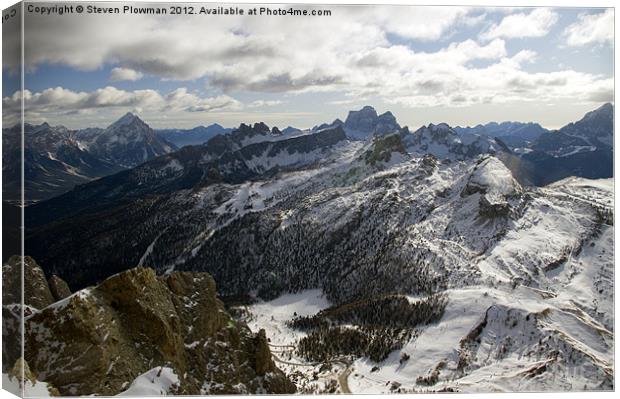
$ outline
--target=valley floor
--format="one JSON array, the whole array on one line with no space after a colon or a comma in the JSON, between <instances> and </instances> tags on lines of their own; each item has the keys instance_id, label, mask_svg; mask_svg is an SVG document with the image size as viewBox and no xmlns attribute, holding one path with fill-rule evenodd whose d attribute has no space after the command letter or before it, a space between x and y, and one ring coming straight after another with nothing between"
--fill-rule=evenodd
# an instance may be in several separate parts
<instances>
[{"instance_id":1,"label":"valley floor","mask_svg":"<svg viewBox=\"0 0 620 399\"><path fill-rule=\"evenodd\" d=\"M549 286L542 289L520 285L516 287L497 278L493 284L454 288L447 291L449 301L445 313L439 322L426 326L400 350L393 351L384 362L376 363L367 358L343 359L328 365L309 362L295 354L296 344L305 334L290 328L285 324L295 316L311 315L330 306L320 290L308 290L295 294L288 294L271 301L258 303L248 307L251 328L255 331L263 327L266 331L275 361L296 383L301 392L338 390L344 393L369 393L447 391L471 392L596 390L613 388L613 227L603 227L600 237L586 245L579 255L571 257L558 268L547 273ZM400 362L403 352L411 357L408 361Z\"/></svg>"}]
</instances>

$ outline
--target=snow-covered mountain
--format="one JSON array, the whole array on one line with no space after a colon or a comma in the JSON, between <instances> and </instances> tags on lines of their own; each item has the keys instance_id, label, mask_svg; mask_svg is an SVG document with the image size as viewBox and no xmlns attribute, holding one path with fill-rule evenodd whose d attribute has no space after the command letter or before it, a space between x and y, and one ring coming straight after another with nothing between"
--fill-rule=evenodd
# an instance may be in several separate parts
<instances>
[{"instance_id":1,"label":"snow-covered mountain","mask_svg":"<svg viewBox=\"0 0 620 399\"><path fill-rule=\"evenodd\" d=\"M558 130L549 131L534 123L505 122L501 123L492 122L485 125L463 128L457 127L453 130L464 139L469 133L493 141L501 147L505 147L505 152L499 156L509 166L513 173L522 183L543 186L570 176L577 176L589 178L607 178L613 175L613 105L608 103L595 110L587 113L583 118Z\"/></svg>"},{"instance_id":2,"label":"snow-covered mountain","mask_svg":"<svg viewBox=\"0 0 620 399\"><path fill-rule=\"evenodd\" d=\"M281 131L275 126L270 129L265 123L261 122L252 125L247 125L243 123L237 128L232 130L229 134L221 134L217 135L204 144L209 154L213 157L218 157L228 151L235 151L247 146L254 144L268 142L274 142L291 138L303 134L303 132L292 133L286 134Z\"/></svg>"},{"instance_id":3,"label":"snow-covered mountain","mask_svg":"<svg viewBox=\"0 0 620 399\"><path fill-rule=\"evenodd\" d=\"M97 157L125 168L134 167L155 157L169 153L177 149L174 145L159 137L147 124L134 114L128 113L105 129L90 129L76 132L76 139L90 152Z\"/></svg>"},{"instance_id":4,"label":"snow-covered mountain","mask_svg":"<svg viewBox=\"0 0 620 399\"><path fill-rule=\"evenodd\" d=\"M90 128L79 130L70 130L63 126L51 126L46 123L39 125L24 124L24 169L25 197L29 203L35 202L57 196L71 190L77 185L133 167L153 158L174 151L176 147L156 135L149 126L133 114L128 113L106 129ZM3 171L5 200L14 201L20 199L21 169L21 125L3 129Z\"/></svg>"},{"instance_id":5,"label":"snow-covered mountain","mask_svg":"<svg viewBox=\"0 0 620 399\"><path fill-rule=\"evenodd\" d=\"M580 137L588 141L590 145L605 147L609 147L613 146L613 105L608 102L597 109L587 113L581 120L567 125L560 129L560 132L566 135Z\"/></svg>"},{"instance_id":6,"label":"snow-covered mountain","mask_svg":"<svg viewBox=\"0 0 620 399\"><path fill-rule=\"evenodd\" d=\"M543 134L549 132L539 124L531 122L527 123L519 122L491 122L484 125L480 124L473 127L455 127L454 129L459 135L464 134L470 134L483 135L495 138L501 138L502 142L512 149L527 147L531 142L535 140Z\"/></svg>"},{"instance_id":7,"label":"snow-covered mountain","mask_svg":"<svg viewBox=\"0 0 620 399\"><path fill-rule=\"evenodd\" d=\"M368 109L353 118L355 126L374 126L366 139L348 136L346 124L287 135L262 123L241 126L229 134L215 136L204 146L190 146L153 159L137 167L84 185L66 194L26 208L26 247L48 274L59 274L75 291L136 266L151 267L164 276L176 271L209 272L217 283L219 294L233 303L243 301L238 314L256 330L264 328L274 350L273 359L295 381L300 392L393 392L527 390L603 390L613 389L613 181L571 177L540 188L524 184L525 160L497 139L481 134L459 134L446 124L424 126L414 132L389 123L390 129L381 130Z\"/></svg>"},{"instance_id":8,"label":"snow-covered mountain","mask_svg":"<svg viewBox=\"0 0 620 399\"><path fill-rule=\"evenodd\" d=\"M285 127L287 128L282 129L282 133L286 135L289 135L302 133L302 129L299 129L291 126Z\"/></svg>"},{"instance_id":9,"label":"snow-covered mountain","mask_svg":"<svg viewBox=\"0 0 620 399\"><path fill-rule=\"evenodd\" d=\"M518 175L523 176L524 180L532 184L545 185L570 176L576 176L590 178L607 178L613 176L613 105L607 103L595 110L588 113L578 121L567 125L558 130L542 134L522 151L514 150L519 154L521 159L520 170L512 170Z\"/></svg>"},{"instance_id":10,"label":"snow-covered mountain","mask_svg":"<svg viewBox=\"0 0 620 399\"><path fill-rule=\"evenodd\" d=\"M345 124L338 118L333 121L334 122L328 123L323 123L312 128L311 131L314 132L327 129L332 129L339 126L343 126Z\"/></svg>"},{"instance_id":11,"label":"snow-covered mountain","mask_svg":"<svg viewBox=\"0 0 620 399\"><path fill-rule=\"evenodd\" d=\"M394 339L385 359L373 360L362 354L350 356L337 373L347 381L346 389L361 392L419 391L431 390L486 391L494 387L508 390L591 389L610 389L613 363L612 276L613 265L612 182L571 179L545 188L521 187L501 161L489 154L444 163L433 155L420 156L406 151L400 134L374 138L372 143L345 140L333 162L260 175L236 182L216 180L189 185L148 197L129 193L116 185L91 183L83 194L58 200L79 211L59 227L49 225L31 233L26 244L50 265L49 269L79 288L86 270L95 280L129 266L150 265L162 272L174 270L209 271L214 277L224 297L254 292L264 300L310 289L320 289L329 305L336 306L382 299L386 294L403 296L413 305L439 292L447 296L447 305L436 322L413 326L413 334ZM291 345L292 364L312 362L295 352L302 339L318 332L303 332L287 326L294 312L279 310L277 300L270 305L273 314L260 307L257 317L268 324L269 339L276 344ZM327 379L331 377L317 367L289 367L307 376L297 381L312 382L312 370ZM97 197L105 191L119 196L107 206ZM80 244L70 245L73 230L80 231ZM104 220L92 209L109 209ZM80 203L98 202L80 211ZM52 204L41 203L39 212Z\"/></svg>"},{"instance_id":12,"label":"snow-covered mountain","mask_svg":"<svg viewBox=\"0 0 620 399\"><path fill-rule=\"evenodd\" d=\"M550 132L542 135L532 144L531 148L536 151L544 152L552 156L561 157L574 154L580 152L589 152L598 149L608 149L612 147L613 143L613 106L607 103L595 110L588 113L580 120L576 122L568 124L557 131Z\"/></svg>"},{"instance_id":13,"label":"snow-covered mountain","mask_svg":"<svg viewBox=\"0 0 620 399\"><path fill-rule=\"evenodd\" d=\"M62 126L51 126L46 123L39 125L24 124L24 180L25 198L30 202L40 201L63 193L71 189L76 185L85 183L95 178L114 173L122 169L114 164L98 158L87 151L75 137L75 133ZM21 183L21 126L17 125L11 128L3 128L3 196L5 201L18 201L21 197L20 187Z\"/></svg>"},{"instance_id":14,"label":"snow-covered mountain","mask_svg":"<svg viewBox=\"0 0 620 399\"><path fill-rule=\"evenodd\" d=\"M263 124L255 124L253 128L245 125L231 134L215 136L206 146L189 146L167 155L156 158L133 169L122 172L79 187L69 193L28 209L28 224L34 226L60 216L79 212L85 209L121 203L130 198L134 199L153 194L170 194L186 189L195 189L220 183L236 184L264 176L274 176L283 171L312 168L333 162L340 155L348 150L349 143L342 128L321 131L317 133L276 140L251 143L260 135L273 139L270 128ZM50 205L55 209L54 215L49 215L48 210Z\"/></svg>"},{"instance_id":15,"label":"snow-covered mountain","mask_svg":"<svg viewBox=\"0 0 620 399\"><path fill-rule=\"evenodd\" d=\"M493 154L504 151L511 152L501 141L497 141L493 138L485 135L466 133L459 134L447 124L442 123L437 125L431 124L427 126L423 126L411 134L405 131L402 134L409 151L420 155L427 154L432 154L440 158L451 159L460 159L471 158L477 155L488 153Z\"/></svg>"}]
</instances>

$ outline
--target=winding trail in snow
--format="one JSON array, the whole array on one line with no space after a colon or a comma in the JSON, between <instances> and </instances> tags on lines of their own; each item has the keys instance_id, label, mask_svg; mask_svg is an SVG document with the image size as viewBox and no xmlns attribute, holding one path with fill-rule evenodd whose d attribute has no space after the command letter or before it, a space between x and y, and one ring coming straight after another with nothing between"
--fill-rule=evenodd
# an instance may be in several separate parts
<instances>
[{"instance_id":1,"label":"winding trail in snow","mask_svg":"<svg viewBox=\"0 0 620 399\"><path fill-rule=\"evenodd\" d=\"M348 394L352 393L348 384L348 378L352 371L352 363L350 359L344 358L341 358L330 361L329 363L342 363L345 367L342 372L336 375L336 378L342 392L340 393ZM315 367L322 364L324 364L327 362L300 363L287 361L280 358L274 353L272 351L272 356L275 361L281 363L293 366L310 367ZM277 345L267 344L271 347L279 348L277 347L286 347L296 349L295 345Z\"/></svg>"},{"instance_id":2,"label":"winding trail in snow","mask_svg":"<svg viewBox=\"0 0 620 399\"><path fill-rule=\"evenodd\" d=\"M351 366L349 363L346 368L337 377L338 382L341 388L341 390L343 394L350 394L352 393L349 387L348 382L348 378L352 371Z\"/></svg>"}]
</instances>

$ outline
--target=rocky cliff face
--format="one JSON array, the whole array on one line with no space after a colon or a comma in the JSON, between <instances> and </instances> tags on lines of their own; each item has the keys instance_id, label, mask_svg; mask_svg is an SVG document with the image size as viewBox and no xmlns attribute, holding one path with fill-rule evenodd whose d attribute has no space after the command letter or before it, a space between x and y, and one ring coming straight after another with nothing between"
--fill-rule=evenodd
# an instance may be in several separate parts
<instances>
[{"instance_id":1,"label":"rocky cliff face","mask_svg":"<svg viewBox=\"0 0 620 399\"><path fill-rule=\"evenodd\" d=\"M56 295L70 295L69 289L65 281L54 275L48 284L43 271L33 258L27 256L23 258L23 266L24 284L22 289L22 258L18 256L12 256L2 265L2 298L3 372L9 371L18 361L21 355L20 320L22 316L22 290L24 295L24 304L23 315L27 317L56 301Z\"/></svg>"},{"instance_id":2,"label":"rocky cliff face","mask_svg":"<svg viewBox=\"0 0 620 399\"><path fill-rule=\"evenodd\" d=\"M208 273L177 272L159 278L152 269L135 268L111 277L95 287L85 289L33 313L25 319L25 357L31 369L38 379L56 387L61 395L115 395L127 389L135 379L147 371L160 367L172 371L179 379L166 393L185 394L278 393L294 393L295 387L273 363L264 333L253 334L248 327L233 320L216 297L215 281Z\"/></svg>"},{"instance_id":3,"label":"rocky cliff face","mask_svg":"<svg viewBox=\"0 0 620 399\"><path fill-rule=\"evenodd\" d=\"M369 106L365 106L360 111L350 111L344 124L345 130L350 137L361 139L369 137L373 135L382 135L397 132L400 128L400 127L392 113L388 111L383 114L379 115L373 107Z\"/></svg>"},{"instance_id":4,"label":"rocky cliff face","mask_svg":"<svg viewBox=\"0 0 620 399\"><path fill-rule=\"evenodd\" d=\"M59 277L54 274L48 281L49 288L53 297L54 297L55 301L58 301L68 297L72 294L69 288L67 283Z\"/></svg>"},{"instance_id":5,"label":"rocky cliff face","mask_svg":"<svg viewBox=\"0 0 620 399\"><path fill-rule=\"evenodd\" d=\"M24 259L24 302L27 306L38 309L42 309L56 301L43 271L33 258L26 256ZM2 272L3 282L3 305L7 306L21 303L21 293L22 289L21 276L21 257L17 256L12 256L7 262L3 264ZM54 285L63 285L68 288L65 282L57 276L54 276Z\"/></svg>"}]
</instances>

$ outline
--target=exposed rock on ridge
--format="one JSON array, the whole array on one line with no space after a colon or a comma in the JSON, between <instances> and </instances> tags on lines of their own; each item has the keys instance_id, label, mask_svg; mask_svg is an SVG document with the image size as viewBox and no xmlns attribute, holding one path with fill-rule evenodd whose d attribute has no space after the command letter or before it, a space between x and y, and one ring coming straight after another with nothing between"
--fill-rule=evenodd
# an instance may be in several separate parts
<instances>
[{"instance_id":1,"label":"exposed rock on ridge","mask_svg":"<svg viewBox=\"0 0 620 399\"><path fill-rule=\"evenodd\" d=\"M154 367L171 367L179 378L179 383L171 393L182 394L267 393L293 393L295 388L282 372L275 367L265 340L254 334L244 325L236 323L225 311L223 305L216 297L215 281L208 273L177 272L158 278L152 269L136 268L112 276L96 287L85 289L34 314L26 320L26 359L39 378L56 386L62 395L115 395L125 390L135 378Z\"/></svg>"}]
</instances>

